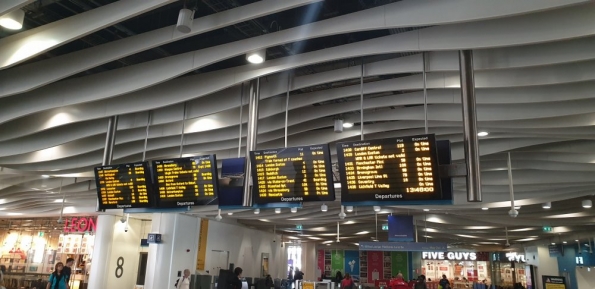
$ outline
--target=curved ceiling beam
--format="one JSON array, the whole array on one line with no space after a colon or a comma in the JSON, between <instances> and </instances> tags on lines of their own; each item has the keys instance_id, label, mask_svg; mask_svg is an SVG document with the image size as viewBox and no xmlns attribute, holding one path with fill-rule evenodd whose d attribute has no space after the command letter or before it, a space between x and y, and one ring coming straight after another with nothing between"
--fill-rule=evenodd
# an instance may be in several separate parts
<instances>
[{"instance_id":1,"label":"curved ceiling beam","mask_svg":"<svg viewBox=\"0 0 595 289\"><path fill-rule=\"evenodd\" d=\"M31 3L35 1L33 0L4 0L0 2L0 16L1 16L7 13L16 9L18 9Z\"/></svg>"},{"instance_id":2,"label":"curved ceiling beam","mask_svg":"<svg viewBox=\"0 0 595 289\"><path fill-rule=\"evenodd\" d=\"M380 38L293 56L271 61L252 70L254 66L238 68L209 74L223 76L230 83L214 91L257 77L301 66L337 59L368 55L412 51L456 49L463 48L468 49L528 44L593 35L594 31L584 28L595 22L592 18L595 8L587 6L574 8L559 9L553 12L547 12L496 20L440 26ZM285 43L299 40L302 34L306 38L313 36L308 33L297 34L293 33L286 35L284 41L276 42L275 37L286 31L265 35L189 53L174 56L89 76L77 78L46 86L43 90L34 91L18 96L24 99L35 99L43 94L40 105L54 106L58 103L64 105L109 98L152 86L189 71L194 70L219 60L241 54L259 47ZM518 35L486 40L486 33L496 36L501 29L508 31L512 23L518 28L511 32ZM448 34L450 38L446 41L434 42L435 34ZM29 112L18 110L18 115L28 114L31 109L21 108ZM470 40L463 42L457 40L479 37L477 42ZM564 34L551 32L555 24L555 29L564 30ZM349 26L363 25L355 20ZM268 44L262 37L270 37ZM540 29L549 33L538 33ZM325 31L323 27L316 32ZM541 25L537 29L535 22ZM359 17L359 22L366 17ZM516 38L528 40L524 42ZM113 84L106 87L105 83ZM524 30L525 27L533 30ZM171 81L164 84L174 83Z\"/></svg>"},{"instance_id":3,"label":"curved ceiling beam","mask_svg":"<svg viewBox=\"0 0 595 289\"><path fill-rule=\"evenodd\" d=\"M295 0L289 1L265 0L199 18L194 19L191 32L185 34L177 31L174 25L100 45L86 49L17 67L7 70L0 71L0 97L12 95L25 92L89 69L145 50L186 38L235 24L252 19L317 2L322 0Z\"/></svg>"},{"instance_id":4,"label":"curved ceiling beam","mask_svg":"<svg viewBox=\"0 0 595 289\"><path fill-rule=\"evenodd\" d=\"M475 23L442 26L389 36L288 57L268 62L256 69L252 66L246 66L176 79L153 87L106 100L103 104L94 103L93 105L105 107L103 116L129 113L135 111L141 111L183 102L200 96L218 91L250 79L310 64L357 56L404 51L415 51L448 47L452 49L525 44L593 35L595 31L584 28L590 26L595 26L595 6L580 6L581 9L573 8L562 9L553 13L548 12L519 17ZM54 106L59 103L86 102L119 95L122 91L147 81L153 84L162 73L139 74L133 74L134 80L128 79L123 75L112 82L98 82L87 85L80 82L67 86L68 90L56 97L44 97L39 100L45 106ZM506 35L485 39L486 35L497 29L506 30L513 23L516 29ZM434 44L431 39L440 32L450 36ZM2 111L2 115L14 115L13 111ZM28 113L20 111L14 117ZM163 93L168 93L168 98L162 98ZM187 62L177 64L188 67ZM107 87L103 83L113 83ZM197 83L205 84L197 87ZM459 41L462 37L466 41ZM421 42L425 45L420 47ZM478 41L474 42L476 36Z\"/></svg>"},{"instance_id":5,"label":"curved ceiling beam","mask_svg":"<svg viewBox=\"0 0 595 289\"><path fill-rule=\"evenodd\" d=\"M201 74L200 80L193 77L187 77L135 93L119 97L115 100L108 100L101 103L96 102L70 106L66 106L21 118L15 122L6 123L2 126L8 125L13 129L15 124L21 128L2 135L3 140L25 135L30 129L23 127L17 123L28 123L28 126L34 125L36 130L41 130L73 122L105 117L111 111L107 107L111 101L119 110L126 109L121 113L131 113L141 105L146 105L148 96L154 97L156 101L169 101L178 97L187 99L191 95L204 95L214 91L208 84L196 87L195 83L204 81L209 84L224 85L228 79L219 72L210 74ZM540 67L525 68L516 76L506 76L507 70L485 71L477 71L477 87L496 86L533 85L547 84L563 82L578 82L593 79L595 73L588 67L590 62L581 62L555 66L548 66L548 70ZM0 111L4 111L0 118L4 119L29 114L40 106L55 106L59 104L66 105L60 95L56 98L48 97L43 98L33 97L38 100L32 103L33 99L15 99L11 97L0 102ZM422 65L418 55L390 60L388 64L376 63L370 65L371 72L366 74L389 73L400 73L415 72ZM429 73L429 88L447 87L451 88L459 86L459 78L456 73ZM262 97L266 98L282 91L284 85L279 85L285 82L282 78L273 76L270 82L263 83ZM351 76L353 70L344 69L333 73L325 73L316 79L328 79L330 75L343 79ZM436 63L444 69L448 67L439 63L450 62L449 53L443 53L444 58L435 55ZM412 76L414 86L404 86L399 90L416 88L421 88L421 76ZM310 76L296 79L296 86L314 85L305 81L314 80ZM555 68L572 69L572 73L561 75ZM238 87L223 91L233 94L239 95ZM202 104L189 111L193 112L205 111ZM491 54L482 54L488 59L495 59L492 55L497 55L497 49ZM217 101L220 106L233 105L234 101L230 102ZM167 90L168 98L160 97ZM209 107L208 112L213 113L213 108ZM83 97L79 97L76 101L81 102ZM30 122L31 118L35 118L36 122ZM132 103L125 105L127 100ZM194 79L198 82L188 82ZM195 117L190 114L189 118Z\"/></svg>"},{"instance_id":6,"label":"curved ceiling beam","mask_svg":"<svg viewBox=\"0 0 595 289\"><path fill-rule=\"evenodd\" d=\"M17 64L32 58L44 52L114 24L175 1L176 0L124 0L100 7L74 16L50 23L40 27L0 39L0 70Z\"/></svg>"}]
</instances>

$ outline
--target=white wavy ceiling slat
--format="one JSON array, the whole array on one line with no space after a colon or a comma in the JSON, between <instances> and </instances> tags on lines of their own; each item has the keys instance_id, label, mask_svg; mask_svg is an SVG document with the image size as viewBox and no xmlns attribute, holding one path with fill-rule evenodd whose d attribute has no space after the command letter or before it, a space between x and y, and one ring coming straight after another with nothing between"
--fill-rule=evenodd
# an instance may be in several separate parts
<instances>
[{"instance_id":1,"label":"white wavy ceiling slat","mask_svg":"<svg viewBox=\"0 0 595 289\"><path fill-rule=\"evenodd\" d=\"M0 69L4 69L32 58L44 52L119 22L175 1L177 0L123 0L107 5L61 20L4 38L0 40Z\"/></svg>"},{"instance_id":2,"label":"white wavy ceiling slat","mask_svg":"<svg viewBox=\"0 0 595 289\"><path fill-rule=\"evenodd\" d=\"M13 68L13 69L0 71L0 97L22 93L106 63L115 60L155 47L217 29L252 19L320 1L322 0L297 0L287 1L265 0L200 18L194 19L191 32L185 34L177 31L174 25L115 41L67 54Z\"/></svg>"},{"instance_id":3,"label":"white wavy ceiling slat","mask_svg":"<svg viewBox=\"0 0 595 289\"><path fill-rule=\"evenodd\" d=\"M4 0L0 2L0 16L1 16L13 10L17 9L33 2L35 0Z\"/></svg>"}]
</instances>

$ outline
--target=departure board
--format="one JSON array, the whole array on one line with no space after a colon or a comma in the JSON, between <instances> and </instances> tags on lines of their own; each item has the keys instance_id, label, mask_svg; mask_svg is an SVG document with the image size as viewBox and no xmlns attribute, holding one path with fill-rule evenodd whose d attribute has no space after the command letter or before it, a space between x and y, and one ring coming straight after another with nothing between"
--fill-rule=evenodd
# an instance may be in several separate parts
<instances>
[{"instance_id":1,"label":"departure board","mask_svg":"<svg viewBox=\"0 0 595 289\"><path fill-rule=\"evenodd\" d=\"M341 202L376 201L397 201L438 200L442 198L438 173L438 164L436 144L434 135L421 135L415 136L366 141L337 143L337 152L341 181Z\"/></svg>"},{"instance_id":2,"label":"departure board","mask_svg":"<svg viewBox=\"0 0 595 289\"><path fill-rule=\"evenodd\" d=\"M153 201L150 191L150 174L146 161L140 163L136 163L96 167L94 170L96 179L96 185L98 196L100 210L111 209L136 208L144 208L153 207Z\"/></svg>"},{"instance_id":3,"label":"departure board","mask_svg":"<svg viewBox=\"0 0 595 289\"><path fill-rule=\"evenodd\" d=\"M285 202L330 201L335 199L329 148L327 144L255 151L250 152L253 184L253 203L258 204Z\"/></svg>"},{"instance_id":4,"label":"departure board","mask_svg":"<svg viewBox=\"0 0 595 289\"><path fill-rule=\"evenodd\" d=\"M193 157L153 161L153 168L158 190L158 207L180 207L209 204L216 199L217 183L217 164L215 155L206 155Z\"/></svg>"}]
</instances>

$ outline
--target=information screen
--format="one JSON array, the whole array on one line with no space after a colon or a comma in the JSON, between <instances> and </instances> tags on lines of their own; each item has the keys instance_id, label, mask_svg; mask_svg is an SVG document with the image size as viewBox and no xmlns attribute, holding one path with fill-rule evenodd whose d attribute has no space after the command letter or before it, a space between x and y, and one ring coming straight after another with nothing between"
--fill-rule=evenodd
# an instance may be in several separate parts
<instances>
[{"instance_id":1,"label":"information screen","mask_svg":"<svg viewBox=\"0 0 595 289\"><path fill-rule=\"evenodd\" d=\"M215 193L217 190L217 164L215 155L206 155L187 158L182 158L153 161L153 169L159 194L157 200L159 207L180 207L209 204L216 200Z\"/></svg>"},{"instance_id":2,"label":"information screen","mask_svg":"<svg viewBox=\"0 0 595 289\"><path fill-rule=\"evenodd\" d=\"M331 201L335 199L329 148L327 144L317 145L254 151L250 153L253 183L253 200L255 204L286 202Z\"/></svg>"},{"instance_id":3,"label":"information screen","mask_svg":"<svg viewBox=\"0 0 595 289\"><path fill-rule=\"evenodd\" d=\"M94 170L96 179L96 185L100 209L146 208L152 207L155 204L150 193L150 173L146 162L136 163L96 167Z\"/></svg>"},{"instance_id":4,"label":"information screen","mask_svg":"<svg viewBox=\"0 0 595 289\"><path fill-rule=\"evenodd\" d=\"M438 200L442 199L438 171L438 163L435 139L434 135L421 135L417 136L365 141L338 143L337 148L338 161L341 179L341 202L376 201L397 201Z\"/></svg>"}]
</instances>

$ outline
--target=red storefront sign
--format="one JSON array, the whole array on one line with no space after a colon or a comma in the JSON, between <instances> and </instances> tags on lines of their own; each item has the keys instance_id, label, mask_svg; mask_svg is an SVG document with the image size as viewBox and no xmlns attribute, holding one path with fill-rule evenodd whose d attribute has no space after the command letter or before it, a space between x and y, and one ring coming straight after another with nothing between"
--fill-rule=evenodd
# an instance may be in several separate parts
<instances>
[{"instance_id":1,"label":"red storefront sign","mask_svg":"<svg viewBox=\"0 0 595 289\"><path fill-rule=\"evenodd\" d=\"M63 231L66 233L79 233L94 232L96 229L96 222L95 218L91 217L74 217L65 220L64 229Z\"/></svg>"},{"instance_id":2,"label":"red storefront sign","mask_svg":"<svg viewBox=\"0 0 595 289\"><path fill-rule=\"evenodd\" d=\"M368 251L368 282L372 281L379 280L383 279L383 252L379 251Z\"/></svg>"},{"instance_id":3,"label":"red storefront sign","mask_svg":"<svg viewBox=\"0 0 595 289\"><path fill-rule=\"evenodd\" d=\"M320 276L318 277L325 275L325 251L323 250L318 250L317 262L318 264L318 272ZM321 279L320 281L322 281Z\"/></svg>"}]
</instances>

